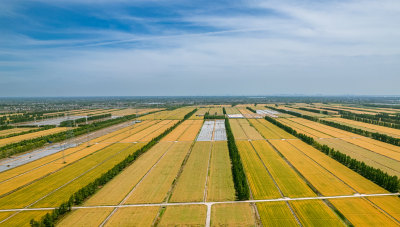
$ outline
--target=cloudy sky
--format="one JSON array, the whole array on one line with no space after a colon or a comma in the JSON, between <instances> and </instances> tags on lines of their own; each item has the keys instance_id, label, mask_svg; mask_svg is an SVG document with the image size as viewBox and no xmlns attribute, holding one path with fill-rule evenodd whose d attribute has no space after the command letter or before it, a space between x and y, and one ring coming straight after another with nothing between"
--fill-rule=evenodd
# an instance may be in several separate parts
<instances>
[{"instance_id":1,"label":"cloudy sky","mask_svg":"<svg viewBox=\"0 0 400 227\"><path fill-rule=\"evenodd\" d=\"M246 0L242 1L180 0L2 0L0 6L0 96L53 96L162 95L270 95L274 94L375 95L400 95L400 0L394 0Z\"/></svg>"}]
</instances>

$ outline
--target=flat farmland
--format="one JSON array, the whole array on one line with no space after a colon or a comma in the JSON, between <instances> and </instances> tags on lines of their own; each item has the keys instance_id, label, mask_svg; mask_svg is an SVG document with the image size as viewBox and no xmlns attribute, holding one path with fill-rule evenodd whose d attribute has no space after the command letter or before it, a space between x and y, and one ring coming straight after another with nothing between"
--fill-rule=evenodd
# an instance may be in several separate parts
<instances>
[{"instance_id":1,"label":"flat farmland","mask_svg":"<svg viewBox=\"0 0 400 227\"><path fill-rule=\"evenodd\" d=\"M340 163L312 147L300 141L289 141L292 145L305 154L317 162L326 169L333 174L339 178L347 184L356 190L361 193L368 193L372 194L379 193L387 193L387 191L353 171L346 167Z\"/></svg>"},{"instance_id":2,"label":"flat farmland","mask_svg":"<svg viewBox=\"0 0 400 227\"><path fill-rule=\"evenodd\" d=\"M187 129L178 139L178 141L194 141L200 130L203 124L203 121L199 120L196 120L192 122L192 123Z\"/></svg>"},{"instance_id":3,"label":"flat farmland","mask_svg":"<svg viewBox=\"0 0 400 227\"><path fill-rule=\"evenodd\" d=\"M288 164L284 161L267 141L252 141L253 146L257 152L261 159L263 163L267 168L275 180L284 195L292 198L297 197L307 197L316 196L315 194L307 185Z\"/></svg>"},{"instance_id":4,"label":"flat farmland","mask_svg":"<svg viewBox=\"0 0 400 227\"><path fill-rule=\"evenodd\" d=\"M263 202L265 203L259 202L261 203L257 203L257 208L262 222L264 226L299 226L298 223L293 215L291 211L285 202Z\"/></svg>"},{"instance_id":5,"label":"flat farmland","mask_svg":"<svg viewBox=\"0 0 400 227\"><path fill-rule=\"evenodd\" d=\"M330 145L331 147L349 155L354 158L360 158L360 160L367 162L378 168L381 167L389 172L396 172L398 168L398 163L400 160L400 147L382 142L369 138L364 137L335 128L318 123L303 119L296 118L292 118L289 120L285 120L279 119L279 121L293 128L297 131L313 137L320 143ZM317 134L324 132L326 136L322 134ZM369 154L372 152L376 154Z\"/></svg>"},{"instance_id":6,"label":"flat farmland","mask_svg":"<svg viewBox=\"0 0 400 227\"><path fill-rule=\"evenodd\" d=\"M174 190L170 199L170 202L189 202L193 201L196 202L205 200L205 193L206 181L208 173L209 161L211 155L212 147L212 142L201 141L197 141L194 146L186 163L182 173L178 180Z\"/></svg>"},{"instance_id":7,"label":"flat farmland","mask_svg":"<svg viewBox=\"0 0 400 227\"><path fill-rule=\"evenodd\" d=\"M21 133L24 132L37 129L38 128L11 128L13 129L0 130L0 137L7 136L13 134Z\"/></svg>"},{"instance_id":8,"label":"flat farmland","mask_svg":"<svg viewBox=\"0 0 400 227\"><path fill-rule=\"evenodd\" d=\"M229 121L231 125L232 129L233 132L236 140L263 140L264 138L259 134L255 128L251 126L247 120L248 119L230 119Z\"/></svg>"},{"instance_id":9,"label":"flat farmland","mask_svg":"<svg viewBox=\"0 0 400 227\"><path fill-rule=\"evenodd\" d=\"M41 131L35 132L30 133L22 135L12 137L0 139L0 146L3 146L9 144L31 139L49 135L65 131L72 128L62 127L58 127L54 128Z\"/></svg>"},{"instance_id":10,"label":"flat farmland","mask_svg":"<svg viewBox=\"0 0 400 227\"><path fill-rule=\"evenodd\" d=\"M186 120L174 130L162 139L161 141L193 141L197 135L203 122L204 121L198 120Z\"/></svg>"},{"instance_id":11,"label":"flat farmland","mask_svg":"<svg viewBox=\"0 0 400 227\"><path fill-rule=\"evenodd\" d=\"M93 196L86 201L84 205L88 206L105 205L116 205L120 203L124 198L145 175L151 168L169 149L173 144L168 142L161 142L156 145L150 150L144 154L134 163L126 169L106 185Z\"/></svg>"},{"instance_id":12,"label":"flat farmland","mask_svg":"<svg viewBox=\"0 0 400 227\"><path fill-rule=\"evenodd\" d=\"M361 122L348 119L340 118L327 118L324 120L326 120L346 125L356 128L362 129L368 131L375 132L383 134L386 134L393 137L398 138L400 137L400 130L398 129L381 126L378 125Z\"/></svg>"},{"instance_id":13,"label":"flat farmland","mask_svg":"<svg viewBox=\"0 0 400 227\"><path fill-rule=\"evenodd\" d=\"M174 144L170 149L170 150L164 157L144 179L136 187L132 194L126 200L125 204L144 203L160 203L164 201L171 186L177 175L179 169L183 161L191 146L191 142L180 142Z\"/></svg>"},{"instance_id":14,"label":"flat farmland","mask_svg":"<svg viewBox=\"0 0 400 227\"><path fill-rule=\"evenodd\" d=\"M67 185L53 193L35 204L33 207L54 207L58 205L60 201L66 201L69 199L70 195L77 191L77 189L81 188L88 184L91 179L95 179L99 177L114 166L126 158L130 154L132 154L143 146L145 144L135 144L128 147L124 148L120 151L114 156L109 158L110 159L98 165L94 168L90 169L90 171L76 179Z\"/></svg>"},{"instance_id":15,"label":"flat farmland","mask_svg":"<svg viewBox=\"0 0 400 227\"><path fill-rule=\"evenodd\" d=\"M106 226L151 226L154 220L155 219L160 208L156 206L151 206L153 207L126 207L118 209L116 212L109 220L105 225Z\"/></svg>"},{"instance_id":16,"label":"flat farmland","mask_svg":"<svg viewBox=\"0 0 400 227\"><path fill-rule=\"evenodd\" d=\"M306 200L304 201L293 201L289 202L293 208L293 209L300 221L303 226L345 226L344 222L342 222L338 216L323 202L319 200Z\"/></svg>"},{"instance_id":17,"label":"flat farmland","mask_svg":"<svg viewBox=\"0 0 400 227\"><path fill-rule=\"evenodd\" d=\"M90 208L86 209L79 209L72 212L68 217L69 218L64 218L56 225L59 226L63 226L67 227L72 226L78 226L82 227L87 226L99 226L102 222L113 209L114 208Z\"/></svg>"},{"instance_id":18,"label":"flat farmland","mask_svg":"<svg viewBox=\"0 0 400 227\"><path fill-rule=\"evenodd\" d=\"M0 181L0 195L9 192L29 183L46 175L52 173L73 163L106 147L111 145L113 143L107 141L113 140L117 137L118 138L122 134L122 138L127 136L125 132L132 127L141 128L137 125L136 125L116 131L120 134L114 134L114 137L106 138L103 142L94 144L88 147L86 143L80 145L76 147L68 149L64 151L64 158L60 152L35 161L4 172L0 173L0 179L3 181Z\"/></svg>"},{"instance_id":19,"label":"flat farmland","mask_svg":"<svg viewBox=\"0 0 400 227\"><path fill-rule=\"evenodd\" d=\"M242 128L238 120L239 119L229 119L229 122L233 133L235 138L235 140L248 140L248 138L246 134Z\"/></svg>"},{"instance_id":20,"label":"flat farmland","mask_svg":"<svg viewBox=\"0 0 400 227\"><path fill-rule=\"evenodd\" d=\"M360 161L364 162L368 165L373 167L378 168L392 175L400 176L400 162L380 154L364 148L348 142L344 140L333 138L329 139L322 139L318 140L319 143L327 145L338 150L343 153L348 155Z\"/></svg>"},{"instance_id":21,"label":"flat farmland","mask_svg":"<svg viewBox=\"0 0 400 227\"><path fill-rule=\"evenodd\" d=\"M375 152L384 156L391 158L395 160L400 161L400 147L396 146L391 146L390 148L385 146L378 146L383 142L377 143L380 141L371 140L373 139L364 140L347 138L343 138L343 140L356 145Z\"/></svg>"},{"instance_id":22,"label":"flat farmland","mask_svg":"<svg viewBox=\"0 0 400 227\"><path fill-rule=\"evenodd\" d=\"M172 110L166 110L155 113L154 113L139 117L140 120L153 120L157 119L164 120L168 119L173 120L182 120L185 115L194 110L194 108L192 107L182 107L184 108L180 108Z\"/></svg>"},{"instance_id":23,"label":"flat farmland","mask_svg":"<svg viewBox=\"0 0 400 227\"><path fill-rule=\"evenodd\" d=\"M207 189L207 201L227 201L235 199L235 191L234 187L228 148L227 142L223 141L217 141L213 143L211 158L210 163L209 177Z\"/></svg>"},{"instance_id":24,"label":"flat farmland","mask_svg":"<svg viewBox=\"0 0 400 227\"><path fill-rule=\"evenodd\" d=\"M208 110L211 108L200 108L188 119L193 120L199 120L203 119L205 114L210 111Z\"/></svg>"},{"instance_id":25,"label":"flat farmland","mask_svg":"<svg viewBox=\"0 0 400 227\"><path fill-rule=\"evenodd\" d=\"M271 144L302 174L320 193L327 196L342 195L350 195L355 193L354 191L322 167L309 158L294 147L287 141L275 140L270 140Z\"/></svg>"},{"instance_id":26,"label":"flat farmland","mask_svg":"<svg viewBox=\"0 0 400 227\"><path fill-rule=\"evenodd\" d=\"M87 184L88 181L99 176L120 161L130 153L134 152L144 144L139 143L134 145L127 143L118 143L95 153L97 155L91 155L72 164L55 173L45 177L2 198L0 200L4 200L6 206L20 207L31 206L46 206L50 204L55 206L69 197L68 193L72 193L81 187ZM18 214L10 219L21 219L20 214ZM26 199L27 196L30 199Z\"/></svg>"},{"instance_id":27,"label":"flat farmland","mask_svg":"<svg viewBox=\"0 0 400 227\"><path fill-rule=\"evenodd\" d=\"M269 139L291 139L295 138L294 136L288 133L269 122L264 119L249 119L249 121L253 127L255 127L257 130L264 138Z\"/></svg>"},{"instance_id":28,"label":"flat farmland","mask_svg":"<svg viewBox=\"0 0 400 227\"><path fill-rule=\"evenodd\" d=\"M367 200L360 198L349 198L345 199L333 199L329 200L353 225L358 226L398 226L398 224L392 220L387 216L376 208L370 205L370 204Z\"/></svg>"},{"instance_id":29,"label":"flat farmland","mask_svg":"<svg viewBox=\"0 0 400 227\"><path fill-rule=\"evenodd\" d=\"M223 115L223 109L220 107L211 107L208 111L210 115Z\"/></svg>"},{"instance_id":30,"label":"flat farmland","mask_svg":"<svg viewBox=\"0 0 400 227\"><path fill-rule=\"evenodd\" d=\"M263 164L255 152L251 144L247 141L236 141L243 164L249 185L251 189L254 199L280 198L281 196L273 181L269 175Z\"/></svg>"},{"instance_id":31,"label":"flat farmland","mask_svg":"<svg viewBox=\"0 0 400 227\"><path fill-rule=\"evenodd\" d=\"M129 143L141 141L148 141L153 136L157 134L158 132L163 131L170 127L176 123L176 121L167 120L161 121L156 124L146 128L137 133L135 133L130 136L129 136L119 142L125 143Z\"/></svg>"},{"instance_id":32,"label":"flat farmland","mask_svg":"<svg viewBox=\"0 0 400 227\"><path fill-rule=\"evenodd\" d=\"M237 108L233 107L226 107L225 109L228 115L229 114L240 114L240 112Z\"/></svg>"},{"instance_id":33,"label":"flat farmland","mask_svg":"<svg viewBox=\"0 0 400 227\"><path fill-rule=\"evenodd\" d=\"M333 137L329 135L305 126L298 123L292 121L293 118L287 119L289 118L278 118L280 119L276 119L281 123L289 126L296 130L299 133L301 133L314 138L331 138Z\"/></svg>"},{"instance_id":34,"label":"flat farmland","mask_svg":"<svg viewBox=\"0 0 400 227\"><path fill-rule=\"evenodd\" d=\"M211 213L211 226L246 226L248 227L256 225L255 215L250 204L248 203L237 203L235 204L216 204L212 206Z\"/></svg>"},{"instance_id":35,"label":"flat farmland","mask_svg":"<svg viewBox=\"0 0 400 227\"><path fill-rule=\"evenodd\" d=\"M206 220L206 215L207 207L204 205L187 205L183 206L168 206L165 211L159 223L159 226L205 226Z\"/></svg>"},{"instance_id":36,"label":"flat farmland","mask_svg":"<svg viewBox=\"0 0 400 227\"><path fill-rule=\"evenodd\" d=\"M0 223L0 226L6 226L4 227L11 226L24 226L29 227L30 225L29 221L33 218L40 217L49 212L47 211L24 211L19 214L19 217L21 218L13 218L9 219L2 223Z\"/></svg>"}]
</instances>

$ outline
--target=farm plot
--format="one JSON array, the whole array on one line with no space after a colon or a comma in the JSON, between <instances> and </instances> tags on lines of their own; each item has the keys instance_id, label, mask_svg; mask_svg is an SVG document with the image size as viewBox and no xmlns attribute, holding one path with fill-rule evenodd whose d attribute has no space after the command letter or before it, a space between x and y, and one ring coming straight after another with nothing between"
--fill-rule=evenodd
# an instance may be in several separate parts
<instances>
[{"instance_id":1,"label":"farm plot","mask_svg":"<svg viewBox=\"0 0 400 227\"><path fill-rule=\"evenodd\" d=\"M21 133L24 132L32 130L35 130L35 128L11 128L13 129L0 130L0 137L7 136L13 134Z\"/></svg>"},{"instance_id":2,"label":"farm plot","mask_svg":"<svg viewBox=\"0 0 400 227\"><path fill-rule=\"evenodd\" d=\"M200 108L188 119L191 120L198 120L203 119L205 114L208 112L209 112L209 108Z\"/></svg>"},{"instance_id":3,"label":"farm plot","mask_svg":"<svg viewBox=\"0 0 400 227\"><path fill-rule=\"evenodd\" d=\"M66 218L61 219L61 221L56 225L61 227L66 226L64 227L77 226L81 227L88 226L99 226L102 222L107 216L108 214L112 212L113 208L89 208L87 209L79 209L75 210Z\"/></svg>"},{"instance_id":4,"label":"farm plot","mask_svg":"<svg viewBox=\"0 0 400 227\"><path fill-rule=\"evenodd\" d=\"M343 138L343 140L356 145L363 148L370 150L395 160L400 161L400 147L393 146L392 149L385 147L377 145L375 144L380 144L383 142L379 143L376 142L379 142L371 139L367 140L354 139L348 138Z\"/></svg>"},{"instance_id":5,"label":"farm plot","mask_svg":"<svg viewBox=\"0 0 400 227\"><path fill-rule=\"evenodd\" d=\"M210 108L208 112L209 112L210 115L223 115L223 111L221 107L214 107Z\"/></svg>"},{"instance_id":6,"label":"farm plot","mask_svg":"<svg viewBox=\"0 0 400 227\"><path fill-rule=\"evenodd\" d=\"M30 133L18 136L11 137L2 139L0 139L0 146L3 146L9 144L31 139L43 136L45 136L61 132L65 131L72 128L62 127L57 127L55 128L49 129L41 131L35 132Z\"/></svg>"},{"instance_id":7,"label":"farm plot","mask_svg":"<svg viewBox=\"0 0 400 227\"><path fill-rule=\"evenodd\" d=\"M204 201L205 197L205 193L206 179L208 172L209 159L212 148L212 142L203 142L200 141L196 142L186 163L182 173L178 180L175 188L173 192L171 197L170 202L195 202Z\"/></svg>"},{"instance_id":8,"label":"farm plot","mask_svg":"<svg viewBox=\"0 0 400 227\"><path fill-rule=\"evenodd\" d=\"M164 120L165 121L161 121L156 124L146 128L143 130L128 137L127 137L119 142L125 143L129 143L141 141L147 141L153 136L154 139L154 134L158 133L156 132L161 132L170 127L176 123L176 121Z\"/></svg>"},{"instance_id":9,"label":"farm plot","mask_svg":"<svg viewBox=\"0 0 400 227\"><path fill-rule=\"evenodd\" d=\"M249 119L249 121L265 139L295 139L295 137L281 129L269 122L263 119Z\"/></svg>"},{"instance_id":10,"label":"farm plot","mask_svg":"<svg viewBox=\"0 0 400 227\"><path fill-rule=\"evenodd\" d=\"M256 226L255 216L249 203L237 203L235 204L216 204L212 206L211 213L211 226Z\"/></svg>"},{"instance_id":11,"label":"farm plot","mask_svg":"<svg viewBox=\"0 0 400 227\"><path fill-rule=\"evenodd\" d=\"M324 120L326 120L346 125L356 128L362 129L367 131L376 132L383 134L386 134L393 137L398 138L400 137L400 130L398 129L391 128L372 124L342 118L327 118Z\"/></svg>"},{"instance_id":12,"label":"farm plot","mask_svg":"<svg viewBox=\"0 0 400 227\"><path fill-rule=\"evenodd\" d=\"M295 218L291 212L291 211L285 202L266 202L262 203L256 203L259 214L262 222L264 226L299 226Z\"/></svg>"},{"instance_id":13,"label":"farm plot","mask_svg":"<svg viewBox=\"0 0 400 227\"><path fill-rule=\"evenodd\" d=\"M159 207L153 206L155 207L125 207L118 209L115 213L108 221L105 225L106 226L151 226L153 222L156 217L159 210Z\"/></svg>"},{"instance_id":14,"label":"farm plot","mask_svg":"<svg viewBox=\"0 0 400 227\"><path fill-rule=\"evenodd\" d=\"M28 172L32 170L40 170L43 176L46 172L43 168L51 168L45 165L52 164L61 167L71 163L97 150L99 150L111 144L108 141L117 136L123 134L132 127L136 127L138 125L134 125L116 131L111 134L111 138L108 134L92 140L87 143L83 143L75 147L64 150L64 159L62 153L60 152L50 155L23 165L17 167L0 173L0 182L2 182L18 176ZM63 162L65 157L65 163Z\"/></svg>"},{"instance_id":15,"label":"farm plot","mask_svg":"<svg viewBox=\"0 0 400 227\"><path fill-rule=\"evenodd\" d=\"M131 148L133 152L137 150L132 148L136 147L140 147L144 144L138 144L134 145L130 144L119 143L111 146L98 152L94 155L89 156L59 171L29 185L0 199L0 207L7 206L16 208L17 207L24 207L29 205L41 205L41 200L42 202L59 205L60 201L64 201L64 197L70 196L66 193L60 195L59 191L63 190L64 186L68 192L73 191L74 180L79 184L86 184L95 177L93 174L97 176L101 174L103 170L106 171L110 168L105 167L110 163L114 163L113 165L127 155L128 149L124 148ZM85 176L90 176L91 173L91 177L84 182ZM12 218L20 218L19 214ZM46 199L50 196L55 199ZM30 220L26 220L27 224Z\"/></svg>"},{"instance_id":16,"label":"farm plot","mask_svg":"<svg viewBox=\"0 0 400 227\"><path fill-rule=\"evenodd\" d=\"M160 221L159 226L204 226L206 221L206 217L207 207L204 205L188 205L184 206L168 206L165 211Z\"/></svg>"},{"instance_id":17,"label":"farm plot","mask_svg":"<svg viewBox=\"0 0 400 227\"><path fill-rule=\"evenodd\" d=\"M239 140L248 140L248 138L246 134L240 124L238 119L229 119L229 122L233 133L236 141Z\"/></svg>"},{"instance_id":18,"label":"farm plot","mask_svg":"<svg viewBox=\"0 0 400 227\"><path fill-rule=\"evenodd\" d=\"M227 201L235 199L235 191L234 187L232 174L231 170L231 166L227 144L226 142L219 141L213 143L211 158L210 163L210 171L208 183L207 188L207 201Z\"/></svg>"},{"instance_id":19,"label":"farm plot","mask_svg":"<svg viewBox=\"0 0 400 227\"><path fill-rule=\"evenodd\" d=\"M317 113L306 111L294 108L289 107L279 106L278 109L282 109L294 112L299 113L303 115L317 117L327 117L328 115Z\"/></svg>"},{"instance_id":20,"label":"farm plot","mask_svg":"<svg viewBox=\"0 0 400 227\"><path fill-rule=\"evenodd\" d=\"M331 139L322 139L318 140L319 143L324 144L352 157L360 161L364 162L368 165L373 167L378 168L392 175L400 176L400 162L380 154L348 142L340 139L333 138Z\"/></svg>"},{"instance_id":21,"label":"farm plot","mask_svg":"<svg viewBox=\"0 0 400 227\"><path fill-rule=\"evenodd\" d=\"M245 108L238 108L241 113L246 118L262 118L262 115L255 113L254 113L251 111Z\"/></svg>"},{"instance_id":22,"label":"farm plot","mask_svg":"<svg viewBox=\"0 0 400 227\"><path fill-rule=\"evenodd\" d=\"M120 203L129 192L145 175L157 161L161 158L163 154L169 150L173 143L165 142L160 142L151 149L145 153L131 165L118 175L84 203L85 206L108 205L116 205Z\"/></svg>"},{"instance_id":23,"label":"farm plot","mask_svg":"<svg viewBox=\"0 0 400 227\"><path fill-rule=\"evenodd\" d=\"M262 140L264 139L256 129L250 125L249 121L246 119L238 119L234 121L238 121L239 124L242 129L248 140ZM236 137L235 138L236 140Z\"/></svg>"},{"instance_id":24,"label":"farm plot","mask_svg":"<svg viewBox=\"0 0 400 227\"><path fill-rule=\"evenodd\" d=\"M387 193L387 191L370 181L333 159L319 151L307 144L301 141L297 141L293 140L294 141L287 141L299 150L317 162L326 169L333 174L360 193Z\"/></svg>"},{"instance_id":25,"label":"farm plot","mask_svg":"<svg viewBox=\"0 0 400 227\"><path fill-rule=\"evenodd\" d=\"M237 108L233 107L226 107L225 109L227 114L240 114L240 112Z\"/></svg>"},{"instance_id":26,"label":"farm plot","mask_svg":"<svg viewBox=\"0 0 400 227\"><path fill-rule=\"evenodd\" d=\"M293 208L299 220L303 226L346 226L340 219L326 204L319 200L305 200L303 201L291 201L289 202Z\"/></svg>"},{"instance_id":27,"label":"farm plot","mask_svg":"<svg viewBox=\"0 0 400 227\"><path fill-rule=\"evenodd\" d=\"M48 176L4 197L0 198L0 208L21 208L26 206L36 201L51 192L55 189L61 186L70 180L84 173L92 168L95 164L105 160L125 148L129 147L131 144L116 144L96 153L96 155L92 155L73 164L59 171L54 174Z\"/></svg>"},{"instance_id":28,"label":"farm plot","mask_svg":"<svg viewBox=\"0 0 400 227\"><path fill-rule=\"evenodd\" d=\"M178 139L195 121L196 120L186 120L181 124L174 130L171 132L160 141L178 141Z\"/></svg>"},{"instance_id":29,"label":"farm plot","mask_svg":"<svg viewBox=\"0 0 400 227\"><path fill-rule=\"evenodd\" d=\"M399 226L387 216L380 211L376 208L370 205L366 199L360 198L347 198L345 199L333 199L329 200L354 226Z\"/></svg>"},{"instance_id":30,"label":"farm plot","mask_svg":"<svg viewBox=\"0 0 400 227\"><path fill-rule=\"evenodd\" d=\"M201 120L194 120L192 123L183 134L182 133L178 139L178 141L194 141L196 138L203 124L203 121Z\"/></svg>"},{"instance_id":31,"label":"farm plot","mask_svg":"<svg viewBox=\"0 0 400 227\"><path fill-rule=\"evenodd\" d=\"M349 137L351 138L356 137L360 137L360 135L349 132L339 129L329 126L319 123L301 118L292 118L291 120L299 124L301 124L312 129L316 130L336 138L340 138Z\"/></svg>"},{"instance_id":32,"label":"farm plot","mask_svg":"<svg viewBox=\"0 0 400 227\"><path fill-rule=\"evenodd\" d=\"M267 141L252 141L253 146L263 162L265 166L266 166L278 185L284 195L284 196L295 197L307 197L316 196L315 194L307 185L297 174L276 152Z\"/></svg>"},{"instance_id":33,"label":"farm plot","mask_svg":"<svg viewBox=\"0 0 400 227\"><path fill-rule=\"evenodd\" d=\"M194 108L192 107L182 107L184 108L180 108L173 110L168 110L162 111L155 113L146 115L139 118L141 120L150 120L154 119L167 120L167 119L174 120L182 120L185 115L194 110Z\"/></svg>"},{"instance_id":34,"label":"farm plot","mask_svg":"<svg viewBox=\"0 0 400 227\"><path fill-rule=\"evenodd\" d=\"M170 189L172 184L175 179L183 161L191 146L191 142L180 142L178 143L174 143L173 147L171 147L169 151L164 157L151 171L136 187L131 195L127 199L125 203L127 204L140 203L160 203L164 201Z\"/></svg>"},{"instance_id":35,"label":"farm plot","mask_svg":"<svg viewBox=\"0 0 400 227\"><path fill-rule=\"evenodd\" d=\"M108 138L104 137L102 138L107 138L101 143L97 143L92 145L88 147L87 144L82 144L76 147L68 149L64 151L64 156L60 152L43 158L27 164L23 165L0 174L0 195L9 192L25 185L48 174L53 173L62 168L71 164L78 160L96 152L97 151L111 145L111 142L106 142L114 139L114 142L117 142L116 138L121 139L121 134L126 137L125 132L131 128L137 126L135 125L116 131L116 132L120 134L114 134L114 137ZM135 128L139 129L140 127Z\"/></svg>"},{"instance_id":36,"label":"farm plot","mask_svg":"<svg viewBox=\"0 0 400 227\"><path fill-rule=\"evenodd\" d=\"M270 140L271 144L302 174L321 194L326 196L341 195L348 195L356 193L342 182L323 168L299 151L286 141L278 140Z\"/></svg>"},{"instance_id":37,"label":"farm plot","mask_svg":"<svg viewBox=\"0 0 400 227\"><path fill-rule=\"evenodd\" d=\"M49 212L47 211L24 211L17 215L21 218L11 218L2 223L0 223L0 226L6 226L4 227L15 226L26 226L26 227L30 226L29 221L34 218L43 216L44 215Z\"/></svg>"},{"instance_id":38,"label":"farm plot","mask_svg":"<svg viewBox=\"0 0 400 227\"><path fill-rule=\"evenodd\" d=\"M105 162L99 165L92 169L87 173L72 182L43 199L34 205L33 207L53 207L58 205L62 201L66 201L69 199L70 195L77 191L77 189L83 187L93 180L99 177L120 162L124 159L130 154L134 153L145 144L135 144L131 146L126 148L125 148Z\"/></svg>"},{"instance_id":39,"label":"farm plot","mask_svg":"<svg viewBox=\"0 0 400 227\"><path fill-rule=\"evenodd\" d=\"M314 138L332 138L331 136L321 132L317 130L315 130L300 124L292 121L290 120L295 118L289 118L291 119L286 118L286 119L281 118L277 119L280 123L281 123L289 126L296 130L299 133L301 133Z\"/></svg>"},{"instance_id":40,"label":"farm plot","mask_svg":"<svg viewBox=\"0 0 400 227\"><path fill-rule=\"evenodd\" d=\"M255 152L250 142L246 141L237 141L238 150L244 167L246 176L253 195L254 199L280 198L281 196L273 181L269 175L263 164Z\"/></svg>"}]
</instances>

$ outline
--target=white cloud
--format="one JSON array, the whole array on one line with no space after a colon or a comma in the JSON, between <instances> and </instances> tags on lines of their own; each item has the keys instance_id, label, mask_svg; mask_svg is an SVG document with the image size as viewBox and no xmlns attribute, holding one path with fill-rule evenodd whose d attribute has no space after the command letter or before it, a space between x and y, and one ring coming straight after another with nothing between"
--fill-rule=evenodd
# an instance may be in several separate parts
<instances>
[{"instance_id":1,"label":"white cloud","mask_svg":"<svg viewBox=\"0 0 400 227\"><path fill-rule=\"evenodd\" d=\"M378 3L374 1L332 1L299 3L276 1L251 1L245 7L260 10L273 10L274 14L241 15L233 14L216 15L211 13L207 14L182 13L182 20L197 26L209 27L211 31L190 33L184 30L168 36L154 34L145 36L112 30L93 30L99 36L94 39L60 40L40 41L25 37L27 46L55 45L51 48L0 50L16 59L4 62L0 66L0 72L9 77L3 83L11 84L21 92L33 92L35 86L43 86L44 95L50 95L54 90L51 83L57 81L64 83L58 91L66 96L71 89L79 94L112 95L188 95L300 93L353 94L398 94L400 50L400 1L383 0ZM21 77L27 80L29 85L20 85ZM6 88L0 95L11 94Z\"/></svg>"}]
</instances>

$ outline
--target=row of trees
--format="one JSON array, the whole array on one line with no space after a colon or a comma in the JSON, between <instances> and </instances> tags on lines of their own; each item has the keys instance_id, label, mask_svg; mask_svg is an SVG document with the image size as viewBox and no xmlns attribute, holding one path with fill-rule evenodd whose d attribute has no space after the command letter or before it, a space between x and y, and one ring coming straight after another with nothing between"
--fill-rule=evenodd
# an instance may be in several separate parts
<instances>
[{"instance_id":1,"label":"row of trees","mask_svg":"<svg viewBox=\"0 0 400 227\"><path fill-rule=\"evenodd\" d=\"M206 112L204 115L204 119L225 119L225 115L210 115L209 112Z\"/></svg>"},{"instance_id":2,"label":"row of trees","mask_svg":"<svg viewBox=\"0 0 400 227\"><path fill-rule=\"evenodd\" d=\"M32 121L36 120L40 120L58 117L61 117L65 115L66 114L62 113L51 115L42 115L45 113L39 112L33 112L33 113L13 114L5 116L0 117L0 125L6 125L10 123L16 123Z\"/></svg>"},{"instance_id":3,"label":"row of trees","mask_svg":"<svg viewBox=\"0 0 400 227\"><path fill-rule=\"evenodd\" d=\"M97 115L86 117L80 118L73 120L69 120L63 121L60 123L60 127L72 127L76 125L77 124L83 123L87 121L91 121L100 119L107 118L111 117L113 115L110 113L107 114Z\"/></svg>"},{"instance_id":4,"label":"row of trees","mask_svg":"<svg viewBox=\"0 0 400 227\"><path fill-rule=\"evenodd\" d=\"M307 111L316 113L320 114L324 114L328 115L329 113L328 111L324 110L320 110L309 108L303 107L299 107L298 109Z\"/></svg>"},{"instance_id":5,"label":"row of trees","mask_svg":"<svg viewBox=\"0 0 400 227\"><path fill-rule=\"evenodd\" d=\"M320 119L319 122L326 125L341 129L364 136L368 137L384 142L398 146L400 146L400 138L396 138L389 136L388 135L374 132L367 131L362 129L356 128L338 123L330 121L328 121Z\"/></svg>"},{"instance_id":6,"label":"row of trees","mask_svg":"<svg viewBox=\"0 0 400 227\"><path fill-rule=\"evenodd\" d=\"M334 159L356 172L391 192L398 192L400 187L400 179L396 176L392 176L381 170L380 169L369 166L363 162L359 161L328 146L320 144L311 137L297 132L297 131L290 127L279 122L273 118L266 116L265 119L281 128L295 136L299 138L303 141L324 153Z\"/></svg>"},{"instance_id":7,"label":"row of trees","mask_svg":"<svg viewBox=\"0 0 400 227\"><path fill-rule=\"evenodd\" d=\"M249 189L240 156L238 149L235 142L235 139L232 132L229 122L228 118L226 118L225 121L225 125L227 137L228 146L230 159L231 159L231 167L233 178L236 194L237 200L248 200L250 195Z\"/></svg>"},{"instance_id":8,"label":"row of trees","mask_svg":"<svg viewBox=\"0 0 400 227\"><path fill-rule=\"evenodd\" d=\"M57 208L50 213L48 213L42 217L39 221L32 219L30 222L31 226L36 227L53 227L56 223L59 218L71 211L72 206L81 204L89 197L95 193L103 186L130 165L138 158L144 153L148 151L164 137L178 126L184 121L194 114L198 110L196 109L185 115L183 120L180 121L173 126L164 131L163 133L153 139L144 146L133 153L129 155L123 160L105 173L101 176L85 186L80 189L70 196L69 200L63 203Z\"/></svg>"},{"instance_id":9,"label":"row of trees","mask_svg":"<svg viewBox=\"0 0 400 227\"><path fill-rule=\"evenodd\" d=\"M256 110L255 110L250 107L246 107L246 109L250 110L251 112L256 113Z\"/></svg>"},{"instance_id":10,"label":"row of trees","mask_svg":"<svg viewBox=\"0 0 400 227\"><path fill-rule=\"evenodd\" d=\"M399 129L400 129L400 115L392 116L385 114L370 115L368 114L357 114L346 111L341 111L340 113L342 118L344 118L357 121L388 127Z\"/></svg>"},{"instance_id":11,"label":"row of trees","mask_svg":"<svg viewBox=\"0 0 400 227\"><path fill-rule=\"evenodd\" d=\"M44 126L37 128L39 127L36 127L30 130L26 131L24 131L16 133L6 135L2 136L0 136L0 139L8 138L16 136L18 136L34 132L50 129L56 127L53 125L46 125L48 126Z\"/></svg>"}]
</instances>

